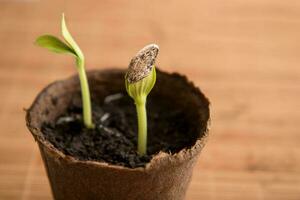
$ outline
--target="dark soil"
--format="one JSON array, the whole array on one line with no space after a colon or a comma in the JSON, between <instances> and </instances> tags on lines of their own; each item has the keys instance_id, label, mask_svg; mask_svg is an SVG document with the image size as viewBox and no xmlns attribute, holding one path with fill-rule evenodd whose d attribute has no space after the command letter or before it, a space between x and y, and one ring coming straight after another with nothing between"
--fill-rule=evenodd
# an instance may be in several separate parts
<instances>
[{"instance_id":1,"label":"dark soil","mask_svg":"<svg viewBox=\"0 0 300 200\"><path fill-rule=\"evenodd\" d=\"M194 144L197 138L197 132L191 118L182 110L174 106L167 99L149 98L147 103L148 119L148 143L146 156L139 156L136 151L137 143L137 133L136 110L132 99L126 94L119 93L105 97L103 105L93 105L93 118L96 128L92 130L85 128L82 123L82 109L74 105L70 105L68 110L65 115L59 116L53 124L43 124L42 129L45 139L49 141L59 150L80 160L102 161L112 164L124 166L132 168L144 166L149 162L154 155L161 151L169 153L175 153Z\"/></svg>"}]
</instances>

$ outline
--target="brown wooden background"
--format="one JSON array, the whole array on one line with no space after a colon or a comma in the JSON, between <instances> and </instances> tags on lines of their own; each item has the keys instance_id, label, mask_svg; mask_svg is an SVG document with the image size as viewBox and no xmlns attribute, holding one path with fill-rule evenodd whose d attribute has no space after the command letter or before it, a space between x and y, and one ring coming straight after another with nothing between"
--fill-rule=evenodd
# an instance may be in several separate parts
<instances>
[{"instance_id":1,"label":"brown wooden background","mask_svg":"<svg viewBox=\"0 0 300 200\"><path fill-rule=\"evenodd\" d=\"M212 103L212 124L210 140L203 152L195 169L193 178L186 200L266 200L300 200L300 0L189 0L185 1L167 0L136 1L116 0L73 1L35 0L0 0L0 193L0 199L20 199L24 200L51 199L50 190L37 147L25 126L23 108L28 108L38 92L49 83L57 79L65 78L75 72L72 57L55 55L33 45L35 37L44 33L59 34L61 12L66 11L70 29L85 53L87 62L87 68L105 68L111 66L126 67L130 58L143 45L154 42L159 44L161 48L158 62L162 69L169 71L177 71L185 74L206 92Z\"/></svg>"}]
</instances>

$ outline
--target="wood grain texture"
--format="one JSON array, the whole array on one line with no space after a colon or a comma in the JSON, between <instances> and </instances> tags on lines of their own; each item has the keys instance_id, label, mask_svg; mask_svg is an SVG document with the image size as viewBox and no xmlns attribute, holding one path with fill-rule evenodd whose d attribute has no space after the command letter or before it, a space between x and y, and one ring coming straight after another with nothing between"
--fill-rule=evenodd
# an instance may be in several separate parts
<instances>
[{"instance_id":1,"label":"wood grain texture","mask_svg":"<svg viewBox=\"0 0 300 200\"><path fill-rule=\"evenodd\" d=\"M135 1L115 0L90 1L26 0L0 0L0 128L0 199L17 199L28 200L52 198L47 180L37 147L25 126L23 108L29 107L35 96L43 87L54 80L64 78L75 73L72 58L52 54L33 45L35 37L44 33L59 34L61 11L65 12L72 32L85 53L88 69L116 66L124 67L128 65L130 59L144 44L155 43L160 44L160 54L157 62L164 70L184 73L207 94L211 101L212 123L210 140L203 152L194 171L194 175L186 200L236 200L244 199L271 200L300 200L300 68L300 2L295 0L226 0L181 1L171 0Z\"/></svg>"}]
</instances>

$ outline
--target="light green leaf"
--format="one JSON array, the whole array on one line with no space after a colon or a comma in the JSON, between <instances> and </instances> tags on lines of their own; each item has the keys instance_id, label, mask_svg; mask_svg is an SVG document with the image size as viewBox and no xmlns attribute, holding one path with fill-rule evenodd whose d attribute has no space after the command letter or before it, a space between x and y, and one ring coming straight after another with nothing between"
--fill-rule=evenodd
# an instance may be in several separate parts
<instances>
[{"instance_id":1,"label":"light green leaf","mask_svg":"<svg viewBox=\"0 0 300 200\"><path fill-rule=\"evenodd\" d=\"M135 101L136 102L142 100L140 99L145 99L150 92L154 86L156 81L156 73L155 66L153 66L151 71L150 74L137 82L133 83L129 83L127 79L125 79L125 85L127 92L131 98L132 97Z\"/></svg>"},{"instance_id":2,"label":"light green leaf","mask_svg":"<svg viewBox=\"0 0 300 200\"><path fill-rule=\"evenodd\" d=\"M45 35L38 37L34 43L49 50L56 53L68 53L72 54L76 56L76 55L73 49L72 49L67 45L59 39L53 36L49 35Z\"/></svg>"},{"instance_id":3,"label":"light green leaf","mask_svg":"<svg viewBox=\"0 0 300 200\"><path fill-rule=\"evenodd\" d=\"M65 40L68 44L74 51L77 55L80 60L84 60L84 56L81 50L77 44L68 30L65 19L64 14L62 14L62 25L61 23L62 29L62 34Z\"/></svg>"}]
</instances>

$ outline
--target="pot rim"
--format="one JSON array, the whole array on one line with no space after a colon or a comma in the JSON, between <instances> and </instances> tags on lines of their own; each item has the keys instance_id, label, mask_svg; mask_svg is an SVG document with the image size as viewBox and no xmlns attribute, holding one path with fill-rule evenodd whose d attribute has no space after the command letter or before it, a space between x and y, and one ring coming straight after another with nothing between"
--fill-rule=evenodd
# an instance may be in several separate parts
<instances>
[{"instance_id":1,"label":"pot rim","mask_svg":"<svg viewBox=\"0 0 300 200\"><path fill-rule=\"evenodd\" d=\"M195 144L190 147L184 148L178 152L173 154L168 153L161 151L153 156L149 162L143 167L131 168L124 166L116 165L101 161L90 161L80 160L70 155L65 154L59 150L52 144L44 138L41 130L37 128L32 125L31 119L37 106L39 101L42 101L42 99L49 89L55 85L68 81L77 76L76 74L64 79L57 80L49 84L39 92L37 96L29 108L30 109L26 109L26 114L25 118L27 127L37 142L45 147L51 155L57 159L61 159L65 160L69 164L83 164L87 166L90 166L102 168L105 167L120 170L135 172L146 172L156 168L156 166L159 166L164 163L168 164L173 163L180 163L191 159L195 156L201 151L205 144L208 138L208 135L211 123L210 112L210 107L211 105L208 99L194 83L188 80L186 76L178 73L171 73L159 70L156 70L169 75L177 75L185 80L190 87L194 88L197 95L202 97L208 104L208 118L206 130L202 133L196 141ZM97 73L114 72L120 72L125 70L123 68L113 68L99 69L87 70L87 74Z\"/></svg>"}]
</instances>

